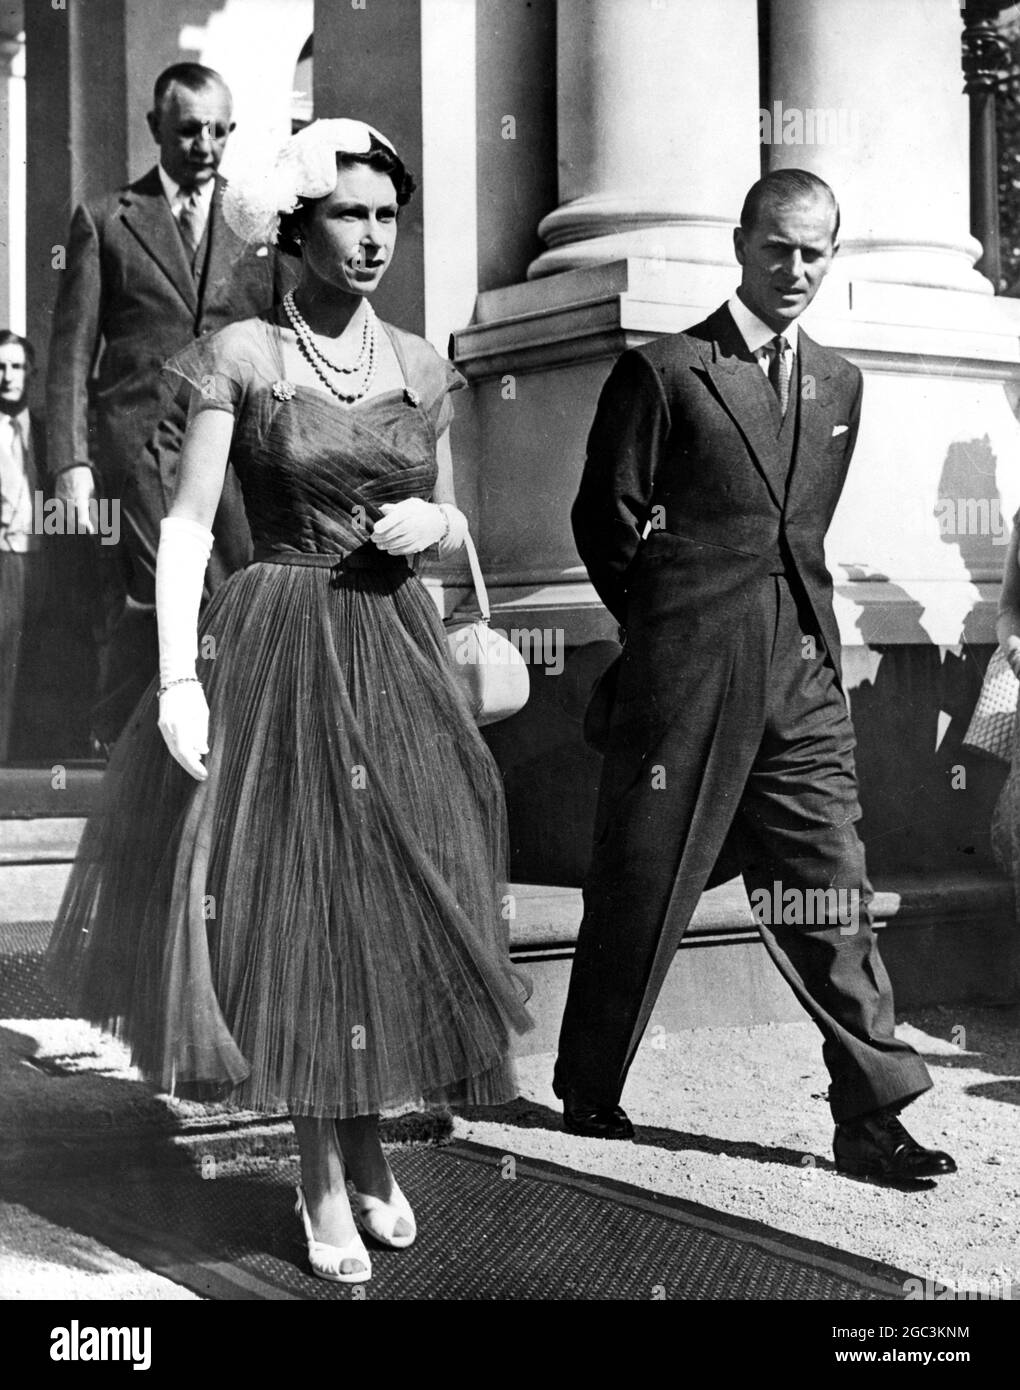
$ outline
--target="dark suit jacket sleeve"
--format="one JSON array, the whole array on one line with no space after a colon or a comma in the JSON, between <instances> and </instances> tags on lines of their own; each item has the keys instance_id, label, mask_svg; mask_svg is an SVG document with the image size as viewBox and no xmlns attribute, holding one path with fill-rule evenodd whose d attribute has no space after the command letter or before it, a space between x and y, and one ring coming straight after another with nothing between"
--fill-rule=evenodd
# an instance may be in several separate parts
<instances>
[{"instance_id":1,"label":"dark suit jacket sleeve","mask_svg":"<svg viewBox=\"0 0 1020 1390\"><path fill-rule=\"evenodd\" d=\"M854 366L853 370L856 375L856 389L848 417L849 431L849 438L845 455L847 466L850 464L856 445L860 422L863 391L863 376L859 369Z\"/></svg>"},{"instance_id":2,"label":"dark suit jacket sleeve","mask_svg":"<svg viewBox=\"0 0 1020 1390\"><path fill-rule=\"evenodd\" d=\"M626 622L626 572L638 548L649 513L657 468L669 431L669 412L660 376L642 352L628 351L618 360L604 386L588 440L587 456L579 492L571 513L575 540L596 591L618 622Z\"/></svg>"},{"instance_id":3,"label":"dark suit jacket sleeve","mask_svg":"<svg viewBox=\"0 0 1020 1390\"><path fill-rule=\"evenodd\" d=\"M88 427L88 384L100 344L100 332L102 292L99 230L88 207L78 206L72 221L66 260L55 305L50 342L46 392L49 472L54 475L73 465L90 463Z\"/></svg>"}]
</instances>

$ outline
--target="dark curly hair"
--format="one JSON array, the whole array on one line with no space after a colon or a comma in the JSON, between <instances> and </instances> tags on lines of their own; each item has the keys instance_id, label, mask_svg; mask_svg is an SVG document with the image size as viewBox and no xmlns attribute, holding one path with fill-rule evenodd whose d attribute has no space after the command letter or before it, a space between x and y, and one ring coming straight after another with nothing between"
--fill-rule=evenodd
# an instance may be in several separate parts
<instances>
[{"instance_id":1,"label":"dark curly hair","mask_svg":"<svg viewBox=\"0 0 1020 1390\"><path fill-rule=\"evenodd\" d=\"M403 207L409 202L416 187L415 180L395 153L372 137L371 149L361 155L338 151L336 158L337 169L362 164L390 177L396 191L397 207ZM314 209L323 199L303 199L294 211L281 213L277 244L284 253L301 256L301 236L306 221Z\"/></svg>"}]
</instances>

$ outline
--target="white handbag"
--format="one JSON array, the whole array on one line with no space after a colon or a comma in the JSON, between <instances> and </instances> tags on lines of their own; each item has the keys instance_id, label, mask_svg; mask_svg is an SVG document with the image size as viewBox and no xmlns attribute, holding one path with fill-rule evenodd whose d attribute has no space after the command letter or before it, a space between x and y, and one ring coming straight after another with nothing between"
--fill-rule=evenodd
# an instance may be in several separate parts
<instances>
[{"instance_id":1,"label":"white handbag","mask_svg":"<svg viewBox=\"0 0 1020 1390\"><path fill-rule=\"evenodd\" d=\"M516 713L526 704L530 691L529 673L521 652L501 633L490 628L490 610L487 592L474 544L469 534L464 542L471 571L479 613L479 618L468 620L457 619L446 622L446 636L457 684L466 698L475 721L480 727L507 718Z\"/></svg>"},{"instance_id":2,"label":"white handbag","mask_svg":"<svg viewBox=\"0 0 1020 1390\"><path fill-rule=\"evenodd\" d=\"M988 664L975 708L963 741L964 746L984 752L1007 763L1011 761L1014 729L1020 684L1000 648L996 648Z\"/></svg>"}]
</instances>

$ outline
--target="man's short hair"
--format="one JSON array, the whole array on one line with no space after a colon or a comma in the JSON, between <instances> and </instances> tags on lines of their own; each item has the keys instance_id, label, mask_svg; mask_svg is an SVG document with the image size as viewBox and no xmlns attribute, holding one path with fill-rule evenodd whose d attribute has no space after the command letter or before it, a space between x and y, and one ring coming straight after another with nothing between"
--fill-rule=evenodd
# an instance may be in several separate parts
<instances>
[{"instance_id":1,"label":"man's short hair","mask_svg":"<svg viewBox=\"0 0 1020 1390\"><path fill-rule=\"evenodd\" d=\"M35 359L34 349L28 339L10 329L0 329L0 348L14 343L21 346L24 352L27 365L33 366Z\"/></svg>"},{"instance_id":2,"label":"man's short hair","mask_svg":"<svg viewBox=\"0 0 1020 1390\"><path fill-rule=\"evenodd\" d=\"M182 62L170 66L158 75L154 85L153 98L153 110L158 112L170 88L176 84L192 92L203 91L211 86L218 86L229 92L229 88L221 75L213 69L194 62Z\"/></svg>"},{"instance_id":3,"label":"man's short hair","mask_svg":"<svg viewBox=\"0 0 1020 1390\"><path fill-rule=\"evenodd\" d=\"M829 201L834 213L833 244L837 240L840 223L840 209L834 193L826 182L811 172L794 168L785 168L768 173L754 184L747 193L740 216L740 225L745 234L753 230L765 204L783 208L821 196Z\"/></svg>"}]
</instances>

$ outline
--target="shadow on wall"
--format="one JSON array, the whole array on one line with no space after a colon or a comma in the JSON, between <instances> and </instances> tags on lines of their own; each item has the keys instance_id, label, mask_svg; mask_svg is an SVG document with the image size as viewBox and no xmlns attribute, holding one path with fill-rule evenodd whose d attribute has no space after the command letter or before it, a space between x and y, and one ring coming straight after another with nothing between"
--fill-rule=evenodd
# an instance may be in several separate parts
<instances>
[{"instance_id":1,"label":"shadow on wall","mask_svg":"<svg viewBox=\"0 0 1020 1390\"><path fill-rule=\"evenodd\" d=\"M881 587L884 602L863 607L855 623L864 645L847 648L844 661L858 746L856 758L863 818L860 826L872 874L933 870L948 874L981 871L998 874L990 850L990 819L1005 777L1006 766L961 746L992 651L986 619L978 614L976 593L967 600L967 583L999 583L1009 530L996 484L996 459L987 437L953 444L943 465L929 533L960 552L963 572L946 593L961 604L946 647L935 644L924 622L925 608L905 588L889 582ZM504 776L511 828L511 876L519 881L578 885L586 870L601 761L582 741L579 702L563 698L560 689L571 668L571 657L563 677L533 671L530 705L513 719L485 731Z\"/></svg>"},{"instance_id":2,"label":"shadow on wall","mask_svg":"<svg viewBox=\"0 0 1020 1390\"><path fill-rule=\"evenodd\" d=\"M940 476L935 514L939 537L943 544L957 549L968 579L973 583L1001 581L1002 568L1010 533L1010 519L1005 516L996 478L997 459L987 435L982 438L957 442L948 451ZM962 622L959 641L965 644L976 642L987 644L985 630L978 628L973 606Z\"/></svg>"},{"instance_id":3,"label":"shadow on wall","mask_svg":"<svg viewBox=\"0 0 1020 1390\"><path fill-rule=\"evenodd\" d=\"M483 733L503 774L510 828L510 876L513 881L580 886L587 868L602 758L583 743L580 712L563 699L563 685L568 676L548 674L538 665L531 670L531 693L527 706L513 718L486 728Z\"/></svg>"},{"instance_id":4,"label":"shadow on wall","mask_svg":"<svg viewBox=\"0 0 1020 1390\"><path fill-rule=\"evenodd\" d=\"M909 638L892 645L881 640L888 633L881 617L865 608L856 624L877 668L850 691L850 706L858 743L856 758L863 817L860 828L871 873L938 868L946 873L965 872L980 866L994 872L989 843L990 817L1005 775L1005 766L961 746L992 647L964 647L960 657L933 644L919 621L924 609L904 590L890 583L888 596L898 604L897 636Z\"/></svg>"},{"instance_id":5,"label":"shadow on wall","mask_svg":"<svg viewBox=\"0 0 1020 1390\"><path fill-rule=\"evenodd\" d=\"M1006 772L1004 765L961 746L994 645L988 642L987 622L978 618L976 599L960 616L959 653L934 644L923 622L924 608L906 590L889 583L882 609L864 609L855 623L871 656L872 672L851 691L851 709L858 740L857 762L863 818L861 827L871 870L939 868L949 873L980 867L995 872L989 845L990 818ZM943 464L934 516L941 542L957 548L970 583L999 581L1010 530L996 483L996 459L987 437L953 444ZM895 605L897 643L886 643L888 602Z\"/></svg>"}]
</instances>

